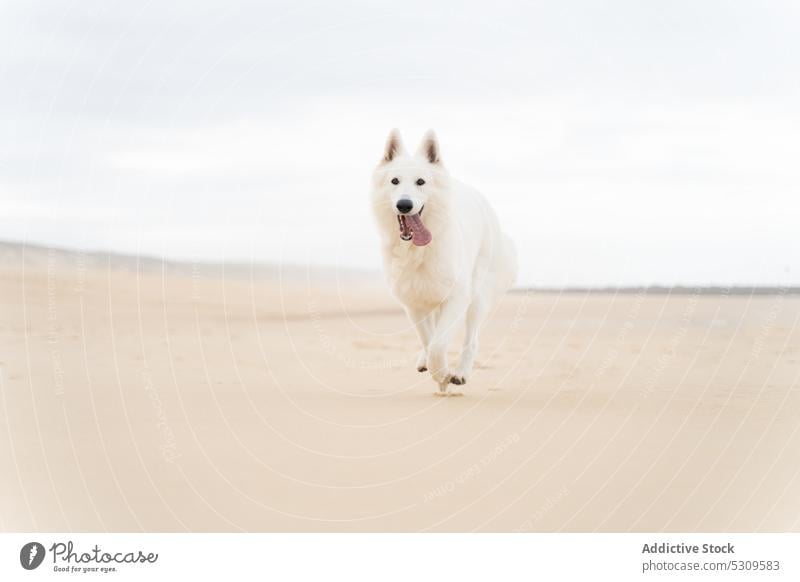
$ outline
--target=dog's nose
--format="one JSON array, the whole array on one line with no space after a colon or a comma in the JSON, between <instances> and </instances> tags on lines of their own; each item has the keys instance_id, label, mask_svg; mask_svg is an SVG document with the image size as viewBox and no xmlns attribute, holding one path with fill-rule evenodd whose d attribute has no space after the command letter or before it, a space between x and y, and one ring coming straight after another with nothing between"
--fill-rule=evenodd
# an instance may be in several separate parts
<instances>
[{"instance_id":1,"label":"dog's nose","mask_svg":"<svg viewBox=\"0 0 800 582\"><path fill-rule=\"evenodd\" d=\"M399 212L403 214L406 214L412 210L413 206L413 202L408 199L402 199L397 202L396 207Z\"/></svg>"}]
</instances>

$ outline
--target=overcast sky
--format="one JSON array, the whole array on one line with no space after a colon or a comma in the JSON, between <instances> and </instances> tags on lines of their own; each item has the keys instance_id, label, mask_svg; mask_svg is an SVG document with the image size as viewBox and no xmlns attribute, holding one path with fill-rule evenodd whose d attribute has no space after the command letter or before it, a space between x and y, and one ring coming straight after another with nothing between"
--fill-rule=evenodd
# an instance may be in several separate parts
<instances>
[{"instance_id":1,"label":"overcast sky","mask_svg":"<svg viewBox=\"0 0 800 582\"><path fill-rule=\"evenodd\" d=\"M390 127L399 127L412 148L428 126L438 130L444 163L455 176L478 187L491 201L519 248L522 283L536 285L701 284L800 284L800 3L794 1L440 2L426 1L116 2L2 1L0 9L0 238L179 258L278 261L380 268L377 240L368 202L369 177Z\"/></svg>"}]
</instances>

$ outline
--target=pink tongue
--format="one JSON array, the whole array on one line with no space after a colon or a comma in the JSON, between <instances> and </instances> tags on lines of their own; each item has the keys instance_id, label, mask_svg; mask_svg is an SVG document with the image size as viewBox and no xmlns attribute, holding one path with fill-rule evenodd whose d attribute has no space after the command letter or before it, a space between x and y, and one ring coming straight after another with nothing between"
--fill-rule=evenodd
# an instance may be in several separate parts
<instances>
[{"instance_id":1,"label":"pink tongue","mask_svg":"<svg viewBox=\"0 0 800 582\"><path fill-rule=\"evenodd\" d=\"M432 236L430 232L423 223L419 214L416 214L411 216L407 216L406 219L410 224L412 232L412 241L415 246L424 246L431 242Z\"/></svg>"}]
</instances>

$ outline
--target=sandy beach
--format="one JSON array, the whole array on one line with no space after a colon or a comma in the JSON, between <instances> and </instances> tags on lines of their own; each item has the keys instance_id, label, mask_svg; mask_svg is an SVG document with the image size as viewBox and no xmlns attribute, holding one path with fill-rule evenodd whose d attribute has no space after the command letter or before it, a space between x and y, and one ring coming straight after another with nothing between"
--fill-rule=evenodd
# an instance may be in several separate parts
<instances>
[{"instance_id":1,"label":"sandy beach","mask_svg":"<svg viewBox=\"0 0 800 582\"><path fill-rule=\"evenodd\" d=\"M460 397L436 398L431 377L413 370L418 348L414 332L378 276L299 268L282 271L208 265L174 264L4 246L0 255L0 426L0 529L19 531L800 531L800 297L794 294L519 292L508 295L485 326L478 368Z\"/></svg>"}]
</instances>

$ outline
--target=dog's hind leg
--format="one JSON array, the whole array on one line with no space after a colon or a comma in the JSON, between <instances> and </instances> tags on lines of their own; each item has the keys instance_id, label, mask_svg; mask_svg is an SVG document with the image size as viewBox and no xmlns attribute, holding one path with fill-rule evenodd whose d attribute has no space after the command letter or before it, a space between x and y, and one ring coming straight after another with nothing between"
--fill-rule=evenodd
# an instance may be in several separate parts
<instances>
[{"instance_id":1,"label":"dog's hind leg","mask_svg":"<svg viewBox=\"0 0 800 582\"><path fill-rule=\"evenodd\" d=\"M451 379L453 375L448 366L447 351L457 327L464 316L468 306L468 300L463 294L450 298L441 306L428 350L428 367L434 380L439 384L440 392L446 392Z\"/></svg>"},{"instance_id":2,"label":"dog's hind leg","mask_svg":"<svg viewBox=\"0 0 800 582\"><path fill-rule=\"evenodd\" d=\"M468 308L466 316L466 329L463 346L460 356L459 363L453 376L450 381L454 384L459 385L466 384L467 380L471 373L479 344L479 334L480 328L487 314L487 305L485 300L481 296L476 296Z\"/></svg>"}]
</instances>

